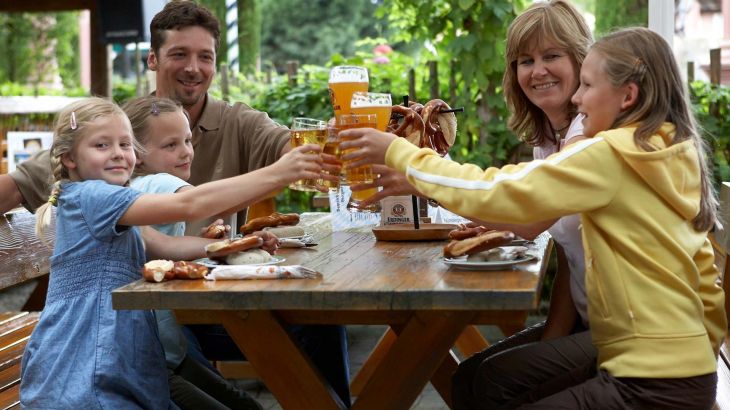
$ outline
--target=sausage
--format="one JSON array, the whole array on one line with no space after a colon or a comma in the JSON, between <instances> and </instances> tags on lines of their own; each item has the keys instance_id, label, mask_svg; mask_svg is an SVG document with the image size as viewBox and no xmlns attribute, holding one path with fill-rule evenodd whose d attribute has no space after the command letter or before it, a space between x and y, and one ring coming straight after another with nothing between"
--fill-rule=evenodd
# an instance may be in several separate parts
<instances>
[{"instance_id":1,"label":"sausage","mask_svg":"<svg viewBox=\"0 0 730 410\"><path fill-rule=\"evenodd\" d=\"M212 259L225 257L227 255L236 252L242 251L253 248L260 247L263 243L263 239L257 236L249 235L241 238L229 239L212 243L206 246L205 249L208 257Z\"/></svg>"},{"instance_id":2,"label":"sausage","mask_svg":"<svg viewBox=\"0 0 730 410\"><path fill-rule=\"evenodd\" d=\"M485 232L491 231L489 229L483 226L478 226L470 227L460 224L458 228L449 232L448 238L454 240L461 240L476 236Z\"/></svg>"},{"instance_id":3,"label":"sausage","mask_svg":"<svg viewBox=\"0 0 730 410\"><path fill-rule=\"evenodd\" d=\"M275 212L268 216L255 218L240 226L241 233L245 235L261 230L264 228L269 227L297 225L300 219L298 214L294 213L286 214Z\"/></svg>"},{"instance_id":4,"label":"sausage","mask_svg":"<svg viewBox=\"0 0 730 410\"><path fill-rule=\"evenodd\" d=\"M451 258L474 254L506 244L512 241L515 237L514 233L507 231L489 231L473 237L462 240L453 240L444 247L444 257Z\"/></svg>"}]
</instances>

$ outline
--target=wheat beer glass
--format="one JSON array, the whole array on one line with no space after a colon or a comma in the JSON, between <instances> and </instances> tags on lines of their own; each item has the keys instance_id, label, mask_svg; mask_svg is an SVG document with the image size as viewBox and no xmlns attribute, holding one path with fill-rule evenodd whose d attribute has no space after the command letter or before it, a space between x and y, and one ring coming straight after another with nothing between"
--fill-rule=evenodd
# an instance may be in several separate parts
<instances>
[{"instance_id":1,"label":"wheat beer glass","mask_svg":"<svg viewBox=\"0 0 730 410\"><path fill-rule=\"evenodd\" d=\"M333 156L339 159L340 158L339 147L339 142L340 142L336 126L328 126L327 131L328 136L322 152ZM339 187L340 183L338 178L338 181L331 181L326 179L322 179L321 185L325 186L331 191L337 191ZM329 171L325 170L322 172L332 175Z\"/></svg>"},{"instance_id":2,"label":"wheat beer glass","mask_svg":"<svg viewBox=\"0 0 730 410\"><path fill-rule=\"evenodd\" d=\"M376 114L376 128L381 131L385 131L391 116L392 105L391 94L383 93L361 92L359 91L352 94L351 107L352 114Z\"/></svg>"},{"instance_id":3,"label":"wheat beer glass","mask_svg":"<svg viewBox=\"0 0 730 410\"><path fill-rule=\"evenodd\" d=\"M354 128L375 128L377 123L377 118L375 114L343 114L338 121L338 130L341 131ZM366 190L352 191L350 199L347 205L347 209L352 211L369 212L380 212L381 208L379 203L375 203L367 206L361 205L361 202L373 195L377 192L377 188L371 188ZM372 183L374 179L371 165L368 165L350 169L345 166L344 171L346 181L348 185L359 184ZM345 154L353 150L347 150L347 152L341 150L341 154ZM347 141L348 139L340 137L340 141Z\"/></svg>"},{"instance_id":4,"label":"wheat beer glass","mask_svg":"<svg viewBox=\"0 0 730 410\"><path fill-rule=\"evenodd\" d=\"M358 91L367 92L369 82L367 70L363 67L351 66L337 66L331 69L329 80L329 93L336 120L342 115L351 113L350 104L353 93Z\"/></svg>"},{"instance_id":5,"label":"wheat beer glass","mask_svg":"<svg viewBox=\"0 0 730 410\"><path fill-rule=\"evenodd\" d=\"M308 118L294 118L290 129L291 139L291 146L296 147L308 144L316 144L323 148L327 140L327 130L325 121ZM297 181L289 185L289 188L302 191L317 191L316 185L318 180L308 179Z\"/></svg>"}]
</instances>

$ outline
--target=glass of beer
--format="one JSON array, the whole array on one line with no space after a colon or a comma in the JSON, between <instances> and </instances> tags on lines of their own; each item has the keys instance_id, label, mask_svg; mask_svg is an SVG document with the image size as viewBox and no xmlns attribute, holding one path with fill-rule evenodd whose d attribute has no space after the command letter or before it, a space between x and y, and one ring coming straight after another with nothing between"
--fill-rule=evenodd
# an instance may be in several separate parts
<instances>
[{"instance_id":1,"label":"glass of beer","mask_svg":"<svg viewBox=\"0 0 730 410\"><path fill-rule=\"evenodd\" d=\"M331 69L329 80L329 93L336 120L342 115L351 113L350 104L353 93L358 91L367 92L369 83L367 70L363 67L353 66L337 66Z\"/></svg>"},{"instance_id":2,"label":"glass of beer","mask_svg":"<svg viewBox=\"0 0 730 410\"><path fill-rule=\"evenodd\" d=\"M355 128L375 128L377 123L377 116L374 114L343 114L339 119L337 123L338 131ZM377 203L365 206L360 203L377 192L377 187L364 190L356 191L352 191L350 199L347 205L347 209L352 211L369 212L381 212L381 205ZM345 179L348 185L371 183L374 181L374 177L371 165L367 165L350 169L344 168ZM346 154L352 150L348 150L347 152L341 151L340 154ZM340 137L340 141L346 141L347 139Z\"/></svg>"},{"instance_id":3,"label":"glass of beer","mask_svg":"<svg viewBox=\"0 0 730 410\"><path fill-rule=\"evenodd\" d=\"M353 94L351 101L351 108L352 114L376 114L376 127L378 130L385 131L391 117L392 103L391 95L387 93L382 93L362 92L358 91Z\"/></svg>"},{"instance_id":4,"label":"glass of beer","mask_svg":"<svg viewBox=\"0 0 730 410\"><path fill-rule=\"evenodd\" d=\"M326 142L323 148L323 153L331 155L339 159L340 158L339 145L340 139L339 141L338 131L335 126L328 126L327 131L328 134ZM337 191L340 184L339 177L337 181L332 181L325 179L321 179L321 185L325 186L331 191ZM329 171L324 170L323 172L332 175Z\"/></svg>"},{"instance_id":5,"label":"glass of beer","mask_svg":"<svg viewBox=\"0 0 730 410\"><path fill-rule=\"evenodd\" d=\"M315 119L298 117L293 119L292 125L290 129L291 139L291 145L293 148L307 144L316 144L323 148L327 140L327 129L325 121ZM289 185L289 188L302 191L316 191L317 180L309 179L297 181Z\"/></svg>"}]
</instances>

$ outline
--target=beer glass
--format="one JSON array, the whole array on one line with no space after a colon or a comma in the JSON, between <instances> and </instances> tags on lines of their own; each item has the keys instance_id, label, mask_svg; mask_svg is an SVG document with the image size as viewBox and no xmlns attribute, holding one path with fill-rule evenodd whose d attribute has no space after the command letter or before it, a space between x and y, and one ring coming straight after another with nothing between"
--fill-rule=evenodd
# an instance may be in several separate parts
<instances>
[{"instance_id":1,"label":"beer glass","mask_svg":"<svg viewBox=\"0 0 730 410\"><path fill-rule=\"evenodd\" d=\"M340 142L337 128L334 126L328 126L327 131L328 134L326 142L323 148L323 153L328 154L334 156L339 159L340 158L339 147L339 142ZM339 179L336 181L331 181L326 179L322 179L320 184L326 187L331 191L335 191L338 190L340 184ZM331 175L329 171L324 170L323 172Z\"/></svg>"},{"instance_id":2,"label":"beer glass","mask_svg":"<svg viewBox=\"0 0 730 410\"><path fill-rule=\"evenodd\" d=\"M355 128L375 128L377 123L377 116L374 114L343 114L339 119L337 123L338 131ZM352 191L350 199L347 205L348 210L364 212L380 212L381 208L379 203L375 203L367 206L361 205L361 202L373 195L377 192L377 188L370 188L370 189L358 191ZM371 165L367 165L351 169L344 168L345 179L348 185L369 183L373 182L374 178ZM341 150L341 154L346 154L352 150L347 150L347 152ZM340 141L346 141L347 139L340 137Z\"/></svg>"},{"instance_id":3,"label":"beer glass","mask_svg":"<svg viewBox=\"0 0 730 410\"><path fill-rule=\"evenodd\" d=\"M367 92L369 83L367 70L363 67L351 66L337 66L331 69L329 80L329 93L336 120L342 115L351 113L350 104L353 93L358 91Z\"/></svg>"},{"instance_id":4,"label":"beer glass","mask_svg":"<svg viewBox=\"0 0 730 410\"><path fill-rule=\"evenodd\" d=\"M327 130L325 121L308 118L293 118L292 125L290 129L291 141L292 148L308 144L316 144L323 148L327 140ZM317 191L316 185L318 180L310 179L296 181L288 186L288 188L303 191Z\"/></svg>"},{"instance_id":5,"label":"beer glass","mask_svg":"<svg viewBox=\"0 0 730 410\"><path fill-rule=\"evenodd\" d=\"M353 93L351 104L351 108L352 114L376 114L376 127L378 130L385 131L391 116L392 104L391 95L386 93L358 92Z\"/></svg>"}]
</instances>

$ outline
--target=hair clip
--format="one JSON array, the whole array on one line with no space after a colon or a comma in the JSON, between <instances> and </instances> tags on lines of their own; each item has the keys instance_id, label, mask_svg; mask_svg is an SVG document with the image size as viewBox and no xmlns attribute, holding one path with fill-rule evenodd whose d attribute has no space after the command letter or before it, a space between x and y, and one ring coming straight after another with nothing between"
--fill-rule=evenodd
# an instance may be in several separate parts
<instances>
[{"instance_id":1,"label":"hair clip","mask_svg":"<svg viewBox=\"0 0 730 410\"><path fill-rule=\"evenodd\" d=\"M71 116L70 122L70 126L72 130L76 130L78 126L77 123L76 118L75 111L72 111Z\"/></svg>"},{"instance_id":2,"label":"hair clip","mask_svg":"<svg viewBox=\"0 0 730 410\"><path fill-rule=\"evenodd\" d=\"M156 116L160 114L159 108L155 102L152 102L151 107L151 114Z\"/></svg>"}]
</instances>

